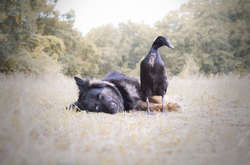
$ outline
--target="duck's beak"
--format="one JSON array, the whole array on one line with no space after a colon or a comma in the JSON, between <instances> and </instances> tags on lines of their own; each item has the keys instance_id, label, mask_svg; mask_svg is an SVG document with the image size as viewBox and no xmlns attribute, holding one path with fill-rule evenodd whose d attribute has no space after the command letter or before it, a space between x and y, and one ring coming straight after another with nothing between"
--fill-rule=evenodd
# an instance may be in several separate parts
<instances>
[{"instance_id":1,"label":"duck's beak","mask_svg":"<svg viewBox=\"0 0 250 165\"><path fill-rule=\"evenodd\" d=\"M173 49L174 47L174 46L170 44L168 40L166 40L165 43L166 46Z\"/></svg>"},{"instance_id":2,"label":"duck's beak","mask_svg":"<svg viewBox=\"0 0 250 165\"><path fill-rule=\"evenodd\" d=\"M168 47L173 49L175 47L169 43Z\"/></svg>"}]
</instances>

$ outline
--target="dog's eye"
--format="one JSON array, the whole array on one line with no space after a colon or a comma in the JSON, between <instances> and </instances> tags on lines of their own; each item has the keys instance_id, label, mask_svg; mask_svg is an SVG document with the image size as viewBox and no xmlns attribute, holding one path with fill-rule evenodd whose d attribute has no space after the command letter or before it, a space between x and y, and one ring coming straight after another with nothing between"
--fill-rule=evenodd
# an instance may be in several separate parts
<instances>
[{"instance_id":1,"label":"dog's eye","mask_svg":"<svg viewBox=\"0 0 250 165\"><path fill-rule=\"evenodd\" d=\"M95 108L96 111L99 112L99 107L98 104Z\"/></svg>"}]
</instances>

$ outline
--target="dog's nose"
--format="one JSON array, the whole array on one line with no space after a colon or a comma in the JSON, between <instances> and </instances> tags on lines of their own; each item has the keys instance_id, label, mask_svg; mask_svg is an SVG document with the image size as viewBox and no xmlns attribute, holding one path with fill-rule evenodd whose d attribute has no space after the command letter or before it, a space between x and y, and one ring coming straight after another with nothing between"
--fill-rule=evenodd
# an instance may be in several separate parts
<instances>
[{"instance_id":1,"label":"dog's nose","mask_svg":"<svg viewBox=\"0 0 250 165\"><path fill-rule=\"evenodd\" d=\"M119 110L117 103L113 102L110 103L111 108L114 113L118 112Z\"/></svg>"}]
</instances>

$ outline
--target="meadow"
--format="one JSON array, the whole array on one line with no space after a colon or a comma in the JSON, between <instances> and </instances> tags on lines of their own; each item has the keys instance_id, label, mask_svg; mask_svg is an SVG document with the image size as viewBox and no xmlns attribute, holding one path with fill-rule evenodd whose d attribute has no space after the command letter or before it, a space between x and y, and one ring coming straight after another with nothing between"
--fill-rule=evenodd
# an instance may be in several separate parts
<instances>
[{"instance_id":1,"label":"meadow","mask_svg":"<svg viewBox=\"0 0 250 165\"><path fill-rule=\"evenodd\" d=\"M8 76L0 74L0 164L5 165L24 165L31 164L58 165L97 164L101 165L108 164L123 164L152 165L161 164L182 165L207 164L220 165L224 164L231 165L247 165L250 161L250 76L228 75L214 76L208 77L202 76L174 77L170 80L170 84L167 95L167 101L173 101L181 105L181 110L177 112L169 112L165 113L157 112L153 115L148 115L144 112L124 112L113 115L102 113L93 113L66 111L65 107L76 100L78 90L73 79L58 73L54 73L39 75L26 75L18 73Z\"/></svg>"}]
</instances>

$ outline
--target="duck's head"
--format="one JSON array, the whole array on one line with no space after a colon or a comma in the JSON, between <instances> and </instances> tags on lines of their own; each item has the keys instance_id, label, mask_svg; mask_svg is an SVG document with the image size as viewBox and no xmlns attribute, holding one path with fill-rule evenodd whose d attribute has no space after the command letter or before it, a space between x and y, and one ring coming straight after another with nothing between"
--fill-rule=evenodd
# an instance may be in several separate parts
<instances>
[{"instance_id":1,"label":"duck's head","mask_svg":"<svg viewBox=\"0 0 250 165\"><path fill-rule=\"evenodd\" d=\"M154 48L158 48L165 45L166 46L170 48L174 48L174 46L172 46L166 37L162 36L158 36L153 43L152 47Z\"/></svg>"}]
</instances>

